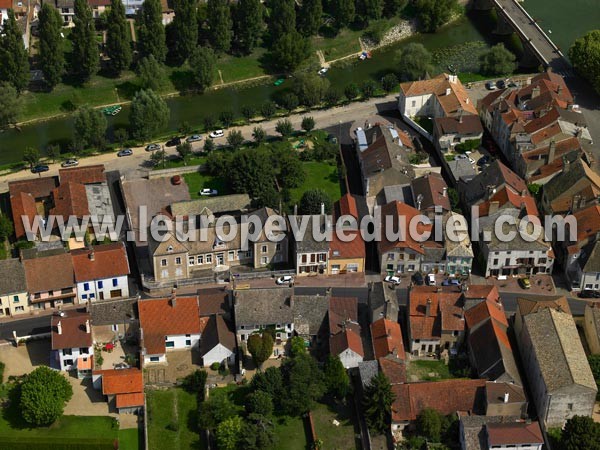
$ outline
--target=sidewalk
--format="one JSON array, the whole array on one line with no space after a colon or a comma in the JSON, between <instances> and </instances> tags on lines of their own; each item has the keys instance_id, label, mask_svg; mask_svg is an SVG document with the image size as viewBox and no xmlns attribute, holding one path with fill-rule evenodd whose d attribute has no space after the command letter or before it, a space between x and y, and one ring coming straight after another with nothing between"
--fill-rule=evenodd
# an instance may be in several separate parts
<instances>
[{"instance_id":1,"label":"sidewalk","mask_svg":"<svg viewBox=\"0 0 600 450\"><path fill-rule=\"evenodd\" d=\"M543 274L529 276L531 287L530 289L523 289L518 283L519 277L515 276L510 276L504 280L499 280L495 277L490 277L486 278L476 275L470 275L470 284L478 284L497 285L499 292L509 292L534 295L555 295L557 294L555 285L551 275Z\"/></svg>"}]
</instances>

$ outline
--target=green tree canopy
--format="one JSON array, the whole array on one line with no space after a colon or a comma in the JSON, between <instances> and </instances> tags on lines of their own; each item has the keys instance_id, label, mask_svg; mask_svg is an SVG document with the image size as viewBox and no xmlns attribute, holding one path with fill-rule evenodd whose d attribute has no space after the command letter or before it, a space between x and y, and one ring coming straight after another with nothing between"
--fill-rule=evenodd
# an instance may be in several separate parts
<instances>
[{"instance_id":1,"label":"green tree canopy","mask_svg":"<svg viewBox=\"0 0 600 450\"><path fill-rule=\"evenodd\" d=\"M216 59L212 49L204 47L197 47L190 56L189 61L190 68L192 69L195 84L198 90L202 92L212 85L215 75Z\"/></svg>"},{"instance_id":2,"label":"green tree canopy","mask_svg":"<svg viewBox=\"0 0 600 450\"><path fill-rule=\"evenodd\" d=\"M189 57L197 46L198 38L197 13L196 12L197 4L196 0L173 0L173 7L175 16L172 22L169 26L171 35L169 41L170 46L169 51L174 62L181 64Z\"/></svg>"},{"instance_id":3,"label":"green tree canopy","mask_svg":"<svg viewBox=\"0 0 600 450\"><path fill-rule=\"evenodd\" d=\"M230 6L228 0L208 0L207 5L209 32L209 40L212 47L217 53L227 52L230 51L233 34Z\"/></svg>"},{"instance_id":4,"label":"green tree canopy","mask_svg":"<svg viewBox=\"0 0 600 450\"><path fill-rule=\"evenodd\" d=\"M398 53L400 78L405 81L421 80L431 68L431 63L432 57L428 50L421 43L410 43L404 47Z\"/></svg>"},{"instance_id":5,"label":"green tree canopy","mask_svg":"<svg viewBox=\"0 0 600 450\"><path fill-rule=\"evenodd\" d=\"M246 399L245 405L246 411L250 414L258 414L266 417L270 416L273 412L273 400L272 396L268 393L264 391L259 390L249 394Z\"/></svg>"},{"instance_id":6,"label":"green tree canopy","mask_svg":"<svg viewBox=\"0 0 600 450\"><path fill-rule=\"evenodd\" d=\"M515 61L515 55L507 49L505 48L503 43L499 43L480 56L480 70L483 74L491 76L498 75L508 74L512 73L516 66Z\"/></svg>"},{"instance_id":7,"label":"green tree canopy","mask_svg":"<svg viewBox=\"0 0 600 450\"><path fill-rule=\"evenodd\" d=\"M591 417L583 416L574 416L566 422L562 433L561 440L562 445L565 450L578 450L582 449L593 450L600 450L600 424L594 422Z\"/></svg>"},{"instance_id":8,"label":"green tree canopy","mask_svg":"<svg viewBox=\"0 0 600 450\"><path fill-rule=\"evenodd\" d=\"M240 443L240 447L249 450L260 450L272 448L274 441L274 430L273 421L269 418L259 414L252 413L244 423L242 433L242 437Z\"/></svg>"},{"instance_id":9,"label":"green tree canopy","mask_svg":"<svg viewBox=\"0 0 600 450\"><path fill-rule=\"evenodd\" d=\"M167 52L165 28L162 22L162 8L160 0L145 0L142 4L137 20L138 28L138 36L137 47L142 57L148 57L152 54L159 63L164 63L166 58Z\"/></svg>"},{"instance_id":10,"label":"green tree canopy","mask_svg":"<svg viewBox=\"0 0 600 450\"><path fill-rule=\"evenodd\" d=\"M137 73L141 83L143 89L151 89L156 91L162 88L166 82L166 75L164 66L155 58L153 54L149 54L151 55L144 57L138 62L137 69Z\"/></svg>"},{"instance_id":11,"label":"green tree canopy","mask_svg":"<svg viewBox=\"0 0 600 450\"><path fill-rule=\"evenodd\" d=\"M295 75L294 90L301 104L308 106L314 106L320 103L324 97L330 86L330 83L328 79L320 76L313 72L302 72Z\"/></svg>"},{"instance_id":12,"label":"green tree canopy","mask_svg":"<svg viewBox=\"0 0 600 450\"><path fill-rule=\"evenodd\" d=\"M282 138L286 138L288 137L293 133L294 129L292 123L287 119L282 119L284 120L279 120L276 125L275 129L280 135L281 133Z\"/></svg>"},{"instance_id":13,"label":"green tree canopy","mask_svg":"<svg viewBox=\"0 0 600 450\"><path fill-rule=\"evenodd\" d=\"M317 34L322 22L323 7L321 0L303 0L298 17L298 28L304 36L309 37Z\"/></svg>"},{"instance_id":14,"label":"green tree canopy","mask_svg":"<svg viewBox=\"0 0 600 450\"><path fill-rule=\"evenodd\" d=\"M254 140L258 145L266 139L266 133L265 131L262 127L258 126L253 128L253 129L252 135Z\"/></svg>"},{"instance_id":15,"label":"green tree canopy","mask_svg":"<svg viewBox=\"0 0 600 450\"><path fill-rule=\"evenodd\" d=\"M314 407L314 403L324 395L325 391L325 385L323 379L323 375L316 362L309 354L301 354L293 358L285 360L281 368L284 380L284 385L286 389L286 394L280 400L283 410L287 415L294 416L299 416L309 411Z\"/></svg>"},{"instance_id":16,"label":"green tree canopy","mask_svg":"<svg viewBox=\"0 0 600 450\"><path fill-rule=\"evenodd\" d=\"M339 357L335 356L329 355L324 366L324 377L328 394L335 398L344 399L350 390L350 380L348 374Z\"/></svg>"},{"instance_id":17,"label":"green tree canopy","mask_svg":"<svg viewBox=\"0 0 600 450\"><path fill-rule=\"evenodd\" d=\"M21 113L22 109L22 100L14 86L5 80L0 83L0 105L3 105L0 109L0 129L4 128L12 124L16 124Z\"/></svg>"},{"instance_id":18,"label":"green tree canopy","mask_svg":"<svg viewBox=\"0 0 600 450\"><path fill-rule=\"evenodd\" d=\"M57 420L63 413L65 403L69 401L73 394L72 388L69 382L61 372L55 371L45 366L40 366L27 375L21 386L20 410L23 417L29 424L36 426L46 426L51 424Z\"/></svg>"},{"instance_id":19,"label":"green tree canopy","mask_svg":"<svg viewBox=\"0 0 600 450\"><path fill-rule=\"evenodd\" d=\"M417 431L419 435L424 437L433 442L439 442L440 440L442 428L443 416L437 411L431 408L424 408L417 417Z\"/></svg>"},{"instance_id":20,"label":"green tree canopy","mask_svg":"<svg viewBox=\"0 0 600 450\"><path fill-rule=\"evenodd\" d=\"M130 122L130 129L134 137L141 140L148 140L166 127L168 123L170 115L169 109L164 100L153 91L149 89L139 91L135 94L131 105Z\"/></svg>"},{"instance_id":21,"label":"green tree canopy","mask_svg":"<svg viewBox=\"0 0 600 450\"><path fill-rule=\"evenodd\" d=\"M347 27L351 24L354 19L355 15L355 4L354 0L331 0L329 9L336 22L338 28L342 28Z\"/></svg>"},{"instance_id":22,"label":"green tree canopy","mask_svg":"<svg viewBox=\"0 0 600 450\"><path fill-rule=\"evenodd\" d=\"M131 64L132 56L131 44L128 29L130 26L125 17L125 9L121 0L111 0L111 5L108 16L108 23L106 41L106 53L109 58L108 66L113 74L118 75L124 70L127 70Z\"/></svg>"},{"instance_id":23,"label":"green tree canopy","mask_svg":"<svg viewBox=\"0 0 600 450\"><path fill-rule=\"evenodd\" d=\"M359 87L354 83L349 83L344 89L344 94L349 101L353 100L359 95L360 91Z\"/></svg>"},{"instance_id":24,"label":"green tree canopy","mask_svg":"<svg viewBox=\"0 0 600 450\"><path fill-rule=\"evenodd\" d=\"M448 22L457 8L457 0L416 0L417 17L419 21L421 29L426 32L435 32L443 25Z\"/></svg>"},{"instance_id":25,"label":"green tree canopy","mask_svg":"<svg viewBox=\"0 0 600 450\"><path fill-rule=\"evenodd\" d=\"M408 0L385 0L384 13L386 16L391 17L399 15L406 6L408 4Z\"/></svg>"},{"instance_id":26,"label":"green tree canopy","mask_svg":"<svg viewBox=\"0 0 600 450\"><path fill-rule=\"evenodd\" d=\"M294 30L282 35L273 44L270 56L273 66L278 69L287 72L292 72L309 56L311 49L310 42L296 31Z\"/></svg>"},{"instance_id":27,"label":"green tree canopy","mask_svg":"<svg viewBox=\"0 0 600 450\"><path fill-rule=\"evenodd\" d=\"M45 83L51 90L60 82L65 71L65 60L61 34L62 20L57 9L48 3L44 3L38 16L39 20L39 64L44 76Z\"/></svg>"},{"instance_id":28,"label":"green tree canopy","mask_svg":"<svg viewBox=\"0 0 600 450\"><path fill-rule=\"evenodd\" d=\"M600 93L600 30L592 30L587 33L581 38L577 39L569 50L569 57L577 71L590 82L597 92Z\"/></svg>"},{"instance_id":29,"label":"green tree canopy","mask_svg":"<svg viewBox=\"0 0 600 450\"><path fill-rule=\"evenodd\" d=\"M280 170L278 177L281 186L288 189L295 188L301 186L306 176L306 173L303 165L296 153L294 153L289 151L284 154L286 155L279 158L278 159Z\"/></svg>"},{"instance_id":30,"label":"green tree canopy","mask_svg":"<svg viewBox=\"0 0 600 450\"><path fill-rule=\"evenodd\" d=\"M74 7L75 14L74 19L75 26L72 30L71 37L73 44L73 50L71 56L71 72L78 78L80 82L85 82L99 70L99 54L95 27L91 9L86 0L75 0Z\"/></svg>"},{"instance_id":31,"label":"green tree canopy","mask_svg":"<svg viewBox=\"0 0 600 450\"><path fill-rule=\"evenodd\" d=\"M16 20L14 13L12 9L8 9L8 19L4 21L0 38L0 81L5 81L11 83L19 93L27 88L30 79L28 55L24 45L22 34Z\"/></svg>"},{"instance_id":32,"label":"green tree canopy","mask_svg":"<svg viewBox=\"0 0 600 450\"><path fill-rule=\"evenodd\" d=\"M270 333L264 332L261 334L253 334L248 338L247 343L247 348L253 359L256 365L259 367L270 357L273 351L273 339Z\"/></svg>"},{"instance_id":33,"label":"green tree canopy","mask_svg":"<svg viewBox=\"0 0 600 450\"><path fill-rule=\"evenodd\" d=\"M14 230L13 223L11 219L5 214L0 214L0 241L4 241L13 234Z\"/></svg>"},{"instance_id":34,"label":"green tree canopy","mask_svg":"<svg viewBox=\"0 0 600 450\"><path fill-rule=\"evenodd\" d=\"M204 429L215 430L219 424L232 417L237 416L237 411L236 407L228 397L227 395L211 395L208 399L200 403L199 412L199 426Z\"/></svg>"},{"instance_id":35,"label":"green tree canopy","mask_svg":"<svg viewBox=\"0 0 600 450\"><path fill-rule=\"evenodd\" d=\"M191 155L192 153L192 147L190 143L188 142L182 142L182 143L176 146L176 150L179 156L183 161L184 165L187 165L187 161Z\"/></svg>"},{"instance_id":36,"label":"green tree canopy","mask_svg":"<svg viewBox=\"0 0 600 450\"><path fill-rule=\"evenodd\" d=\"M250 54L258 44L263 32L264 24L263 15L264 17L264 8L260 0L239 0L235 8L234 35L235 44L238 50L244 54Z\"/></svg>"},{"instance_id":37,"label":"green tree canopy","mask_svg":"<svg viewBox=\"0 0 600 450\"><path fill-rule=\"evenodd\" d=\"M267 4L269 10L268 27L270 37L272 45L277 43L283 36L295 31L296 27L296 17L295 4L294 0L269 0Z\"/></svg>"},{"instance_id":38,"label":"green tree canopy","mask_svg":"<svg viewBox=\"0 0 600 450\"><path fill-rule=\"evenodd\" d=\"M392 73L390 73L382 77L381 81L382 87L388 93L398 89L399 87L399 81L396 75Z\"/></svg>"},{"instance_id":39,"label":"green tree canopy","mask_svg":"<svg viewBox=\"0 0 600 450\"><path fill-rule=\"evenodd\" d=\"M244 142L245 140L240 130L233 130L228 133L228 134L226 138L228 145L232 147L235 150L239 149Z\"/></svg>"},{"instance_id":40,"label":"green tree canopy","mask_svg":"<svg viewBox=\"0 0 600 450\"><path fill-rule=\"evenodd\" d=\"M298 336L293 336L290 341L290 353L291 357L295 357L301 354L307 353L306 352L306 348L305 341L302 337Z\"/></svg>"},{"instance_id":41,"label":"green tree canopy","mask_svg":"<svg viewBox=\"0 0 600 450\"><path fill-rule=\"evenodd\" d=\"M316 188L305 191L300 200L299 209L299 214L314 215L321 214L321 204L324 204L326 214L331 214L332 202L328 194L320 188Z\"/></svg>"},{"instance_id":42,"label":"green tree canopy","mask_svg":"<svg viewBox=\"0 0 600 450\"><path fill-rule=\"evenodd\" d=\"M29 164L30 168L32 167L39 162L40 158L40 153L38 149L30 147L26 147L23 153L23 160Z\"/></svg>"},{"instance_id":43,"label":"green tree canopy","mask_svg":"<svg viewBox=\"0 0 600 450\"><path fill-rule=\"evenodd\" d=\"M73 140L75 145L79 150L87 147L103 147L105 143L107 126L107 120L101 111L86 106L79 109L75 114L73 123L74 129L74 136Z\"/></svg>"},{"instance_id":44,"label":"green tree canopy","mask_svg":"<svg viewBox=\"0 0 600 450\"><path fill-rule=\"evenodd\" d=\"M280 97L279 102L280 106L287 110L290 113L297 108L299 104L299 100L297 95L292 92L286 92Z\"/></svg>"},{"instance_id":45,"label":"green tree canopy","mask_svg":"<svg viewBox=\"0 0 600 450\"><path fill-rule=\"evenodd\" d=\"M369 428L381 434L385 433L389 429L391 418L391 406L395 398L389 381L383 372L379 372L376 376L372 378L371 382L365 389L363 400L365 411L365 416Z\"/></svg>"},{"instance_id":46,"label":"green tree canopy","mask_svg":"<svg viewBox=\"0 0 600 450\"><path fill-rule=\"evenodd\" d=\"M306 116L302 118L301 127L307 133L314 129L315 125L315 121L313 117L311 116Z\"/></svg>"},{"instance_id":47,"label":"green tree canopy","mask_svg":"<svg viewBox=\"0 0 600 450\"><path fill-rule=\"evenodd\" d=\"M270 119L276 114L277 110L275 103L271 101L267 101L261 106L260 111L263 117L268 120Z\"/></svg>"},{"instance_id":48,"label":"green tree canopy","mask_svg":"<svg viewBox=\"0 0 600 450\"><path fill-rule=\"evenodd\" d=\"M357 5L359 6L358 11L362 17L364 21L368 23L371 20L379 20L382 16L383 8L384 4L383 0L358 0Z\"/></svg>"},{"instance_id":49,"label":"green tree canopy","mask_svg":"<svg viewBox=\"0 0 600 450\"><path fill-rule=\"evenodd\" d=\"M233 416L218 424L216 431L216 437L218 448L220 450L237 450L242 436L242 430L243 424L241 416Z\"/></svg>"},{"instance_id":50,"label":"green tree canopy","mask_svg":"<svg viewBox=\"0 0 600 450\"><path fill-rule=\"evenodd\" d=\"M265 371L256 373L252 379L250 384L253 389L257 391L263 391L269 394L276 405L284 394L283 377L281 371L276 367L268 367Z\"/></svg>"}]
</instances>

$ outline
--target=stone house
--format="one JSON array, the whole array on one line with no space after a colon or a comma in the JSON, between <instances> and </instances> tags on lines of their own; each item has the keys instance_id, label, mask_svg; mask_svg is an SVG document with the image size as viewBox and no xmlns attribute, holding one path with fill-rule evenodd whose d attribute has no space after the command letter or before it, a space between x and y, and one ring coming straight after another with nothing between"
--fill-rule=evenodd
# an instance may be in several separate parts
<instances>
[{"instance_id":1,"label":"stone house","mask_svg":"<svg viewBox=\"0 0 600 450\"><path fill-rule=\"evenodd\" d=\"M0 261L0 318L18 315L28 313L30 309L29 301L27 291L27 286L24 268L20 260L16 258L5 259Z\"/></svg>"},{"instance_id":2,"label":"stone house","mask_svg":"<svg viewBox=\"0 0 600 450\"><path fill-rule=\"evenodd\" d=\"M591 354L598 355L600 354L600 308L597 303L592 303L585 306L584 317L584 322L583 326L587 344L588 344Z\"/></svg>"}]
</instances>

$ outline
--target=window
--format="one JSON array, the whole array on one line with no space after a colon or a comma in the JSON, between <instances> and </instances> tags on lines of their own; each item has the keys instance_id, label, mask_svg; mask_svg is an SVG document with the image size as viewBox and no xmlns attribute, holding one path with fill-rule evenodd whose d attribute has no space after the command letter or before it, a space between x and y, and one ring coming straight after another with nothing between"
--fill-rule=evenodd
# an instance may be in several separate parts
<instances>
[{"instance_id":1,"label":"window","mask_svg":"<svg viewBox=\"0 0 600 450\"><path fill-rule=\"evenodd\" d=\"M89 297L90 299L95 298L95 294L94 293L90 293L92 294L89 294Z\"/></svg>"},{"instance_id":2,"label":"window","mask_svg":"<svg viewBox=\"0 0 600 450\"><path fill-rule=\"evenodd\" d=\"M208 254L205 259L207 264L211 264L212 262L212 255Z\"/></svg>"},{"instance_id":3,"label":"window","mask_svg":"<svg viewBox=\"0 0 600 450\"><path fill-rule=\"evenodd\" d=\"M14 297L13 295L13 303L19 303L20 301L19 297L17 296L19 295L15 295Z\"/></svg>"},{"instance_id":4,"label":"window","mask_svg":"<svg viewBox=\"0 0 600 450\"><path fill-rule=\"evenodd\" d=\"M413 108L416 107L416 100L412 100L411 105Z\"/></svg>"},{"instance_id":5,"label":"window","mask_svg":"<svg viewBox=\"0 0 600 450\"><path fill-rule=\"evenodd\" d=\"M276 245L276 251L280 251L281 249L281 245L282 244L278 243Z\"/></svg>"},{"instance_id":6,"label":"window","mask_svg":"<svg viewBox=\"0 0 600 450\"><path fill-rule=\"evenodd\" d=\"M197 258L197 263L200 265L204 263L204 259L203 255L198 255Z\"/></svg>"},{"instance_id":7,"label":"window","mask_svg":"<svg viewBox=\"0 0 600 450\"><path fill-rule=\"evenodd\" d=\"M573 403L568 403L568 410L571 411L573 410Z\"/></svg>"},{"instance_id":8,"label":"window","mask_svg":"<svg viewBox=\"0 0 600 450\"><path fill-rule=\"evenodd\" d=\"M186 334L185 337L188 338L192 336L190 334Z\"/></svg>"},{"instance_id":9,"label":"window","mask_svg":"<svg viewBox=\"0 0 600 450\"><path fill-rule=\"evenodd\" d=\"M494 266L498 265L498 259L496 258L494 259L493 260L493 264Z\"/></svg>"},{"instance_id":10,"label":"window","mask_svg":"<svg viewBox=\"0 0 600 450\"><path fill-rule=\"evenodd\" d=\"M160 263L161 267L166 267L167 265L167 259L161 259Z\"/></svg>"},{"instance_id":11,"label":"window","mask_svg":"<svg viewBox=\"0 0 600 450\"><path fill-rule=\"evenodd\" d=\"M409 254L408 257L409 260L414 260L416 259L416 255L414 254Z\"/></svg>"},{"instance_id":12,"label":"window","mask_svg":"<svg viewBox=\"0 0 600 450\"><path fill-rule=\"evenodd\" d=\"M162 270L161 273L161 278L168 278L169 274L169 271L167 270Z\"/></svg>"},{"instance_id":13,"label":"window","mask_svg":"<svg viewBox=\"0 0 600 450\"><path fill-rule=\"evenodd\" d=\"M70 349L63 349L63 356L72 355L72 349L68 348Z\"/></svg>"},{"instance_id":14,"label":"window","mask_svg":"<svg viewBox=\"0 0 600 450\"><path fill-rule=\"evenodd\" d=\"M90 290L89 287L89 283L84 283L84 289L85 291L89 291Z\"/></svg>"},{"instance_id":15,"label":"window","mask_svg":"<svg viewBox=\"0 0 600 450\"><path fill-rule=\"evenodd\" d=\"M245 341L246 335L244 334L242 334L240 335L241 341Z\"/></svg>"},{"instance_id":16,"label":"window","mask_svg":"<svg viewBox=\"0 0 600 450\"><path fill-rule=\"evenodd\" d=\"M186 339L185 344L187 346L191 346L191 341L190 339Z\"/></svg>"},{"instance_id":17,"label":"window","mask_svg":"<svg viewBox=\"0 0 600 450\"><path fill-rule=\"evenodd\" d=\"M168 246L167 251L168 252L172 252L173 250L173 246Z\"/></svg>"},{"instance_id":18,"label":"window","mask_svg":"<svg viewBox=\"0 0 600 450\"><path fill-rule=\"evenodd\" d=\"M393 253L388 253L387 259L390 260L394 260L395 258L395 254Z\"/></svg>"},{"instance_id":19,"label":"window","mask_svg":"<svg viewBox=\"0 0 600 450\"><path fill-rule=\"evenodd\" d=\"M72 366L73 364L73 360L71 359L66 359L64 362L64 367Z\"/></svg>"},{"instance_id":20,"label":"window","mask_svg":"<svg viewBox=\"0 0 600 450\"><path fill-rule=\"evenodd\" d=\"M538 261L539 264L545 264L547 261L547 259L545 258L539 258Z\"/></svg>"},{"instance_id":21,"label":"window","mask_svg":"<svg viewBox=\"0 0 600 450\"><path fill-rule=\"evenodd\" d=\"M316 256L315 254L311 254L310 257L310 261L311 263L315 263L316 261Z\"/></svg>"},{"instance_id":22,"label":"window","mask_svg":"<svg viewBox=\"0 0 600 450\"><path fill-rule=\"evenodd\" d=\"M79 350L79 353L82 354L89 354L89 349L85 347L81 347Z\"/></svg>"},{"instance_id":23,"label":"window","mask_svg":"<svg viewBox=\"0 0 600 450\"><path fill-rule=\"evenodd\" d=\"M98 288L101 289L103 288L103 281L98 281Z\"/></svg>"},{"instance_id":24,"label":"window","mask_svg":"<svg viewBox=\"0 0 600 450\"><path fill-rule=\"evenodd\" d=\"M174 341L166 341L165 343L165 347L168 348L174 348L175 344Z\"/></svg>"},{"instance_id":25,"label":"window","mask_svg":"<svg viewBox=\"0 0 600 450\"><path fill-rule=\"evenodd\" d=\"M302 263L306 263L307 261L307 256L306 254L302 254L301 257L301 261Z\"/></svg>"},{"instance_id":26,"label":"window","mask_svg":"<svg viewBox=\"0 0 600 450\"><path fill-rule=\"evenodd\" d=\"M150 357L150 361L153 362L157 362L159 361L159 357L155 356L151 356L153 357Z\"/></svg>"},{"instance_id":27,"label":"window","mask_svg":"<svg viewBox=\"0 0 600 450\"><path fill-rule=\"evenodd\" d=\"M261 248L261 252L263 253L267 253L268 250L267 245L262 245Z\"/></svg>"},{"instance_id":28,"label":"window","mask_svg":"<svg viewBox=\"0 0 600 450\"><path fill-rule=\"evenodd\" d=\"M15 308L15 312L24 312L24 306L18 306L16 307Z\"/></svg>"},{"instance_id":29,"label":"window","mask_svg":"<svg viewBox=\"0 0 600 450\"><path fill-rule=\"evenodd\" d=\"M196 260L194 256L190 256L189 258L188 256L188 265L192 266L196 264L195 263Z\"/></svg>"},{"instance_id":30,"label":"window","mask_svg":"<svg viewBox=\"0 0 600 450\"><path fill-rule=\"evenodd\" d=\"M81 297L83 299L87 299L88 295L86 294L82 294Z\"/></svg>"},{"instance_id":31,"label":"window","mask_svg":"<svg viewBox=\"0 0 600 450\"><path fill-rule=\"evenodd\" d=\"M261 257L261 264L264 265L268 264L268 257Z\"/></svg>"},{"instance_id":32,"label":"window","mask_svg":"<svg viewBox=\"0 0 600 450\"><path fill-rule=\"evenodd\" d=\"M228 254L228 261L234 261L235 259L235 251L229 251Z\"/></svg>"},{"instance_id":33,"label":"window","mask_svg":"<svg viewBox=\"0 0 600 450\"><path fill-rule=\"evenodd\" d=\"M181 257L176 257L175 260L175 264L177 265L181 265Z\"/></svg>"},{"instance_id":34,"label":"window","mask_svg":"<svg viewBox=\"0 0 600 450\"><path fill-rule=\"evenodd\" d=\"M117 287L118 285L118 279L114 278L112 281L112 285L113 287Z\"/></svg>"},{"instance_id":35,"label":"window","mask_svg":"<svg viewBox=\"0 0 600 450\"><path fill-rule=\"evenodd\" d=\"M118 324L113 324L111 325L111 329L113 332L117 332L118 330Z\"/></svg>"},{"instance_id":36,"label":"window","mask_svg":"<svg viewBox=\"0 0 600 450\"><path fill-rule=\"evenodd\" d=\"M321 253L320 255L319 253L319 262L323 262L327 260L326 259L327 255L325 253Z\"/></svg>"}]
</instances>

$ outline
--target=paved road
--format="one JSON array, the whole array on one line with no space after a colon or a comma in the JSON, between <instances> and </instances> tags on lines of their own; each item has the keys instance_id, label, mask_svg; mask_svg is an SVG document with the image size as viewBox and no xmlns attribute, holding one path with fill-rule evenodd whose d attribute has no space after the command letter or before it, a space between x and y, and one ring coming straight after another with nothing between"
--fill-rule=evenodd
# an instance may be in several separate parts
<instances>
[{"instance_id":1,"label":"paved road","mask_svg":"<svg viewBox=\"0 0 600 450\"><path fill-rule=\"evenodd\" d=\"M0 340L11 340L13 337L12 331L15 330L18 336L24 336L36 334L46 333L50 331L50 316L46 316L30 317L31 318L17 320L6 322L0 322Z\"/></svg>"}]
</instances>

